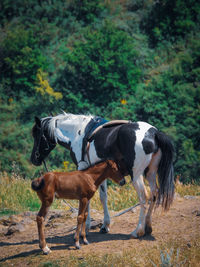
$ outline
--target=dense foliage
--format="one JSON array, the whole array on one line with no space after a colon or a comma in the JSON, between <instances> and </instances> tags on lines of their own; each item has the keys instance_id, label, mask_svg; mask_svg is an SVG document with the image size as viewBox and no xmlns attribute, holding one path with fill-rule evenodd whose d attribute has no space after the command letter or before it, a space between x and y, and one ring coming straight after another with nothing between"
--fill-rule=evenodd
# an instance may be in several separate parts
<instances>
[{"instance_id":1,"label":"dense foliage","mask_svg":"<svg viewBox=\"0 0 200 267\"><path fill-rule=\"evenodd\" d=\"M174 41L181 37L185 37L189 33L192 31L195 33L198 26L200 26L200 6L197 0L192 0L160 0L156 1L145 20L140 24L145 26L144 27L150 38L152 46L156 44L162 40L167 40Z\"/></svg>"},{"instance_id":2,"label":"dense foliage","mask_svg":"<svg viewBox=\"0 0 200 267\"><path fill-rule=\"evenodd\" d=\"M113 1L95 0L88 1L72 0L14 1L8 0L1 0L0 5L0 118L1 125L0 132L0 147L1 171L6 171L10 173L14 170L21 173L26 177L34 177L41 169L30 164L29 160L33 143L31 132L35 114L40 117L60 113L62 108L65 112L80 113L90 113L103 116L109 119L122 119L147 121L171 136L174 143L176 152L175 163L175 174L181 176L181 180L185 182L195 181L200 182L200 139L199 135L200 127L200 22L200 4L193 0L166 0L162 1L136 0ZM48 159L48 164L53 168L62 168L64 161L70 161L69 152L58 145L51 153Z\"/></svg>"}]
</instances>

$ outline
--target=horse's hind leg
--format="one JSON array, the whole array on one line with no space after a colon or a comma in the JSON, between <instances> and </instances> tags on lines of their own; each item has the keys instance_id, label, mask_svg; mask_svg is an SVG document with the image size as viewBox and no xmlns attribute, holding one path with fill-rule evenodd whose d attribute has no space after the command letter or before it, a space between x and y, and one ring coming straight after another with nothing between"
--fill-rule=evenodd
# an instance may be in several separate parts
<instances>
[{"instance_id":1,"label":"horse's hind leg","mask_svg":"<svg viewBox=\"0 0 200 267\"><path fill-rule=\"evenodd\" d=\"M145 178L148 180L151 192L150 200L150 204L146 217L146 221L145 232L146 234L150 234L152 231L152 213L156 202L158 191L158 189L156 181L156 176L158 168L159 163L161 158L161 152L159 148L158 152L153 155L147 171L146 176Z\"/></svg>"},{"instance_id":2,"label":"horse's hind leg","mask_svg":"<svg viewBox=\"0 0 200 267\"><path fill-rule=\"evenodd\" d=\"M39 246L42 250L44 254L49 254L51 251L48 247L46 243L44 231L44 223L45 217L47 214L48 210L50 206L53 201L53 199L49 201L46 201L42 202L42 205L38 214L36 218L38 230L39 240Z\"/></svg>"},{"instance_id":3,"label":"horse's hind leg","mask_svg":"<svg viewBox=\"0 0 200 267\"><path fill-rule=\"evenodd\" d=\"M110 222L110 217L107 204L107 180L105 180L100 186L99 192L100 194L100 199L103 206L104 214L104 222L100 230L101 233L108 233L110 229L109 230Z\"/></svg>"},{"instance_id":4,"label":"horse's hind leg","mask_svg":"<svg viewBox=\"0 0 200 267\"><path fill-rule=\"evenodd\" d=\"M89 200L88 205L87 211L88 209L87 213L86 224L86 233L89 232L90 228L91 219L90 210L90 202Z\"/></svg>"},{"instance_id":5,"label":"horse's hind leg","mask_svg":"<svg viewBox=\"0 0 200 267\"><path fill-rule=\"evenodd\" d=\"M134 175L133 184L135 188L138 195L139 200L140 204L140 210L139 221L137 226L135 230L131 233L131 237L133 238L137 238L143 236L145 233L145 222L147 207L147 192L144 184L143 177L142 175Z\"/></svg>"}]
</instances>

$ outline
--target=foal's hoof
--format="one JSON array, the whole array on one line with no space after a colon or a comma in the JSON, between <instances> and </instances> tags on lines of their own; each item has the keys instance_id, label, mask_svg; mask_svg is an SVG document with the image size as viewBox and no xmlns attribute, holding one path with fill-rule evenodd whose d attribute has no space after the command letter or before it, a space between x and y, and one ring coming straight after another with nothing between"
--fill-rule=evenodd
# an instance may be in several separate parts
<instances>
[{"instance_id":1,"label":"foal's hoof","mask_svg":"<svg viewBox=\"0 0 200 267\"><path fill-rule=\"evenodd\" d=\"M152 227L147 225L145 227L145 234L147 234L148 235L152 233Z\"/></svg>"},{"instance_id":2,"label":"foal's hoof","mask_svg":"<svg viewBox=\"0 0 200 267\"><path fill-rule=\"evenodd\" d=\"M103 226L102 226L100 230L100 233L106 234L107 233L110 231L109 227Z\"/></svg>"},{"instance_id":3,"label":"foal's hoof","mask_svg":"<svg viewBox=\"0 0 200 267\"><path fill-rule=\"evenodd\" d=\"M48 247L47 245L46 247L42 249L44 255L49 255L47 254L51 253L51 251Z\"/></svg>"},{"instance_id":4,"label":"foal's hoof","mask_svg":"<svg viewBox=\"0 0 200 267\"><path fill-rule=\"evenodd\" d=\"M79 245L75 245L76 249L79 250L81 249L81 246Z\"/></svg>"},{"instance_id":5,"label":"foal's hoof","mask_svg":"<svg viewBox=\"0 0 200 267\"><path fill-rule=\"evenodd\" d=\"M89 242L86 240L83 241L84 245L89 245Z\"/></svg>"}]
</instances>

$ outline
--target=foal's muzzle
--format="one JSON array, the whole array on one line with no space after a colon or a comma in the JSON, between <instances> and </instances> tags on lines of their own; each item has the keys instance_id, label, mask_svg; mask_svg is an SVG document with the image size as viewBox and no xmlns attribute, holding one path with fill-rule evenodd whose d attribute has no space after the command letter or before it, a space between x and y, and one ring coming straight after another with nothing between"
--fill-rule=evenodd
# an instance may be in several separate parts
<instances>
[{"instance_id":1,"label":"foal's muzzle","mask_svg":"<svg viewBox=\"0 0 200 267\"><path fill-rule=\"evenodd\" d=\"M121 186L125 185L126 184L126 180L124 179L122 179L119 184Z\"/></svg>"}]
</instances>

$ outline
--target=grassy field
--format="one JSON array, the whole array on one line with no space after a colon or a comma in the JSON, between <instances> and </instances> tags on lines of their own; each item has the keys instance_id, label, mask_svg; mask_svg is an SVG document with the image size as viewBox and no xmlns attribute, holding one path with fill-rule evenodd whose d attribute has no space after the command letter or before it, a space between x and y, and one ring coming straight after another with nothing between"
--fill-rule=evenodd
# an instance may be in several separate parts
<instances>
[{"instance_id":1,"label":"grassy field","mask_svg":"<svg viewBox=\"0 0 200 267\"><path fill-rule=\"evenodd\" d=\"M14 174L10 177L5 173L0 173L0 215L7 214L17 213L25 211L35 211L39 210L40 206L40 201L37 196L37 195L31 188L31 180L25 180L19 176ZM108 206L110 210L118 211L129 207L133 205L138 202L137 196L136 192L131 184L130 180L128 177L126 186L120 187L116 185L109 186L108 195ZM176 187L176 191L180 196L189 195L200 195L200 185L190 184L184 185L179 183ZM98 191L95 195L91 201L91 208L99 210L102 210L102 205L101 205ZM69 207L64 204L62 200L55 199L52 208L55 209L68 209ZM66 201L72 206L78 208L78 201L72 200Z\"/></svg>"},{"instance_id":2,"label":"grassy field","mask_svg":"<svg viewBox=\"0 0 200 267\"><path fill-rule=\"evenodd\" d=\"M122 249L120 253L99 255L86 255L80 258L72 255L68 257L66 263L66 257L60 257L56 259L50 259L40 256L36 256L41 258L39 265L35 263L36 257L27 258L29 266L38 266L42 267L51 266L77 266L81 267L88 266L94 267L99 266L157 266L165 267L172 266L199 266L200 258L200 238L198 237L189 244L189 245L179 240L175 242L169 239L167 242L159 241L159 243L150 248L141 249L138 247L124 250ZM0 216L23 212L24 211L35 211L39 210L40 202L35 192L31 188L31 180L25 180L14 174L10 177L5 173L0 173ZM118 211L129 207L138 202L136 193L131 184L129 179L127 179L128 183L124 187L114 186L115 185L109 186L108 195L108 205L110 210ZM200 186L193 184L184 185L180 183L176 185L176 192L181 196L190 195L195 196L200 195ZM98 192L97 192L91 202L91 208L98 210L102 210ZM69 209L69 207L64 204L62 200L55 200L52 206L52 209ZM68 203L74 207L78 207L78 201L68 201Z\"/></svg>"},{"instance_id":3,"label":"grassy field","mask_svg":"<svg viewBox=\"0 0 200 267\"><path fill-rule=\"evenodd\" d=\"M39 265L41 267L58 267L62 266L79 267L102 267L100 266L113 267L115 266L120 267L128 266L135 267L141 266L152 267L179 267L184 266L199 267L200 257L199 252L200 242L192 244L191 250L189 249L181 243L174 244L171 240L171 242L163 244L154 247L150 249L148 248L142 251L137 248L133 249L129 251L123 251L117 254L106 254L103 256L91 255L93 256L87 256L82 259L73 256L69 257L67 262L62 258L58 260L52 261L53 260L44 262Z\"/></svg>"}]
</instances>

